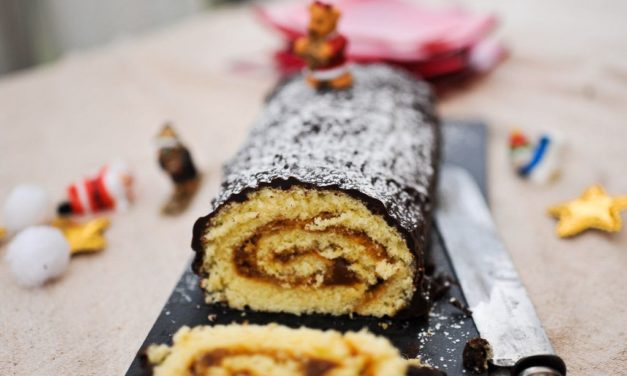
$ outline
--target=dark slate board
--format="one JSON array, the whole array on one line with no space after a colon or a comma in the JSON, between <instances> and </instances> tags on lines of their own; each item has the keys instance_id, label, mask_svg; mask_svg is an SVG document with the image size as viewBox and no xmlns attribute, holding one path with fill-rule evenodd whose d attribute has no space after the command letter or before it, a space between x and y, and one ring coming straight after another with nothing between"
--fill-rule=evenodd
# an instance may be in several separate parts
<instances>
[{"instance_id":1,"label":"dark slate board","mask_svg":"<svg viewBox=\"0 0 627 376\"><path fill-rule=\"evenodd\" d=\"M464 302L460 287L454 286L445 298L436 303L427 318L403 320L392 320L358 317L335 317L324 315L297 316L289 314L266 313L232 310L218 304L208 305L204 303L202 292L198 285L198 280L188 266L145 340L142 348L153 343L171 343L172 335L182 326L208 325L249 322L257 324L278 323L292 327L304 326L322 329L333 329L341 331L358 330L366 327L372 332L386 337L394 343L406 357L414 357L419 354L422 360L433 366L443 370L452 376L464 373L462 365L462 353L466 340L478 335L472 319L464 317L457 309L445 302L450 297L455 297ZM485 161L486 139L486 126L480 122L460 121L447 121L443 127L444 149L444 162L461 166L469 170L475 178L486 196L486 170ZM438 231L434 228L432 238L432 260L436 267L436 271L454 275L452 268ZM147 372L138 355L128 369L127 375L145 375ZM214 315L213 322L208 319L209 315Z\"/></svg>"}]
</instances>

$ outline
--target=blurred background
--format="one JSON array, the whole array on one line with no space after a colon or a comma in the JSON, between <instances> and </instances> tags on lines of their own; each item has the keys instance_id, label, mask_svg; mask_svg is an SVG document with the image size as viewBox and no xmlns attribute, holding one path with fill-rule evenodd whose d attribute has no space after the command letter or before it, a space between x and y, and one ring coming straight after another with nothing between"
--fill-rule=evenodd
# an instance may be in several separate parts
<instances>
[{"instance_id":1,"label":"blurred background","mask_svg":"<svg viewBox=\"0 0 627 376\"><path fill-rule=\"evenodd\" d=\"M175 22L186 16L232 1L224 0L110 0L104 1L90 0L0 0L0 75L13 71L52 61L74 51L107 43L127 35L141 33Z\"/></svg>"}]
</instances>

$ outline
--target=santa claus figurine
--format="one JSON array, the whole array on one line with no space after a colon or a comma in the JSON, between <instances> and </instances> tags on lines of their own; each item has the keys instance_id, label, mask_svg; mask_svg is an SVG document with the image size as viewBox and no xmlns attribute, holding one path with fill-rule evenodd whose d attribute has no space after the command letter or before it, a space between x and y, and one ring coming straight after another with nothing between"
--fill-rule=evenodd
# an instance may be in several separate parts
<instances>
[{"instance_id":1,"label":"santa claus figurine","mask_svg":"<svg viewBox=\"0 0 627 376\"><path fill-rule=\"evenodd\" d=\"M199 186L200 178L189 151L181 142L176 133L170 124L165 124L158 136L156 141L158 149L158 156L159 164L164 171L169 175L174 184L175 189L169 201L163 206L162 210L163 214L172 215L178 214L185 210L194 196Z\"/></svg>"},{"instance_id":2,"label":"santa claus figurine","mask_svg":"<svg viewBox=\"0 0 627 376\"><path fill-rule=\"evenodd\" d=\"M310 22L308 26L307 35L296 40L294 47L295 53L303 58L308 66L307 75L307 80L310 85L315 88L329 87L335 89L343 89L352 86L352 77L346 61L345 52L347 45L347 39L336 31L338 21L341 15L339 10L331 4L315 1L309 6Z\"/></svg>"},{"instance_id":3,"label":"santa claus figurine","mask_svg":"<svg viewBox=\"0 0 627 376\"><path fill-rule=\"evenodd\" d=\"M61 215L67 215L74 214L78 215L95 213L108 210L124 211L127 210L133 198L133 194L132 190L133 180L131 173L128 167L125 163L119 161L108 164L101 168L95 176L85 177L69 185L67 189L67 200L59 205L58 212Z\"/></svg>"}]
</instances>

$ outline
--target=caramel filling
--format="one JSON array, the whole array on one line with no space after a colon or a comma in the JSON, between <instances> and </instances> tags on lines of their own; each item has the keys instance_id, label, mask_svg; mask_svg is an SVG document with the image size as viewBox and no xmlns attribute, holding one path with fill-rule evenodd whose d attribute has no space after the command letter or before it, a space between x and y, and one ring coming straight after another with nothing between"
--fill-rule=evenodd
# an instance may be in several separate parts
<instances>
[{"instance_id":1,"label":"caramel filling","mask_svg":"<svg viewBox=\"0 0 627 376\"><path fill-rule=\"evenodd\" d=\"M324 376L331 370L339 366L337 363L323 359L303 356L298 356L284 351L262 350L234 349L225 349L219 348L206 352L190 364L189 369L190 375L195 376L202 376L207 375L211 368L218 368L223 367L223 363L229 358L238 357L262 356L272 359L275 363L283 364L290 362L296 363L303 376ZM254 369L240 369L233 370L234 375L243 376L252 376L257 374Z\"/></svg>"},{"instance_id":2,"label":"caramel filling","mask_svg":"<svg viewBox=\"0 0 627 376\"><path fill-rule=\"evenodd\" d=\"M279 252L270 252L269 261L287 266L313 258L325 267L323 271L317 269L314 273L305 276L299 275L268 273L260 263L258 252L259 244L264 238L279 234L283 232L298 231L311 234L320 233L332 233L341 237L351 243L362 247L365 251L363 256L377 261L389 258L382 246L363 233L339 227L330 227L321 231L307 230L307 225L315 222L316 218L309 220L277 220L260 227L233 252L233 262L236 272L241 276L271 283L286 284L293 286L313 285L320 286L351 286L368 282L362 280L355 272L350 269L351 262L343 257L329 258L322 256L318 249L310 247L304 248L297 248L293 247ZM371 287L376 288L380 286L383 281L377 280Z\"/></svg>"}]
</instances>

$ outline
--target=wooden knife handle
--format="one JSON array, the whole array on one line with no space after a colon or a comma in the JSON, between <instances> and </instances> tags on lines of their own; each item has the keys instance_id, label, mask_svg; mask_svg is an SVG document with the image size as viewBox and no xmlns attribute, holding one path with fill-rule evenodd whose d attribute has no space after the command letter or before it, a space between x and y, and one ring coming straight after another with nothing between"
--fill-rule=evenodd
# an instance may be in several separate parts
<instances>
[{"instance_id":1,"label":"wooden knife handle","mask_svg":"<svg viewBox=\"0 0 627 376\"><path fill-rule=\"evenodd\" d=\"M512 376L566 376L566 366L563 360L558 355L534 355L519 360L512 369Z\"/></svg>"}]
</instances>

